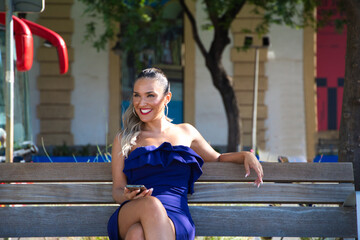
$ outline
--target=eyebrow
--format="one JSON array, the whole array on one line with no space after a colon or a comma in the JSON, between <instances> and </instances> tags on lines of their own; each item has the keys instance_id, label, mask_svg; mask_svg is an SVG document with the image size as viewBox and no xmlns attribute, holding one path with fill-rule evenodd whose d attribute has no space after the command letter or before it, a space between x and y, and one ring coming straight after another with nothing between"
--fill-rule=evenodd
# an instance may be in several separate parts
<instances>
[{"instance_id":1,"label":"eyebrow","mask_svg":"<svg viewBox=\"0 0 360 240\"><path fill-rule=\"evenodd\" d=\"M156 93L153 91L149 91L144 94L147 94ZM135 93L140 94L138 92L134 91L132 92Z\"/></svg>"}]
</instances>

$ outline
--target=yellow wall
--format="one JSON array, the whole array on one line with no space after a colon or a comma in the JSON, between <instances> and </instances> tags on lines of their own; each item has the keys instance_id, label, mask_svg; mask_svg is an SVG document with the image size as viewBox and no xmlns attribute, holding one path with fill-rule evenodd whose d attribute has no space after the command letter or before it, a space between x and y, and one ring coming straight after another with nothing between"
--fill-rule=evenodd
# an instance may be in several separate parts
<instances>
[{"instance_id":1,"label":"yellow wall","mask_svg":"<svg viewBox=\"0 0 360 240\"><path fill-rule=\"evenodd\" d=\"M257 34L249 33L243 33L243 29L254 30L257 25L261 22L261 17L252 13L251 14L252 7L248 5L245 5L234 21L231 29L234 41L234 45L230 55L234 65L233 78L233 85L235 89L238 102L240 109L240 113L242 124L242 146L251 146L252 136L252 122L254 78L255 66L255 49L250 49L245 52L241 50L238 50L238 47L243 47L245 36L253 36L253 45L262 46L262 39L258 38ZM257 146L263 149L265 148L265 121L267 117L267 107L264 102L264 98L267 87L267 78L265 75L265 64L267 60L267 49L259 49L259 81L258 100L257 123Z\"/></svg>"},{"instance_id":2,"label":"yellow wall","mask_svg":"<svg viewBox=\"0 0 360 240\"><path fill-rule=\"evenodd\" d=\"M37 84L40 94L40 102L37 108L37 116L40 121L40 132L37 136L37 144L41 145L43 139L45 145L61 145L65 142L68 146L73 144L73 135L71 132L71 122L74 116L74 107L71 103L71 93L74 87L74 80L71 74L71 62L74 61L74 52L71 46L71 38L74 27L74 23L70 16L73 0L46 0L46 11L40 14L37 22L42 25L60 34L64 39L68 47L69 61L69 70L67 74L63 75L59 74L58 56L55 47L49 48L43 46L43 40L41 40L41 44L37 51L37 58L40 68L40 73L37 80Z\"/></svg>"}]
</instances>

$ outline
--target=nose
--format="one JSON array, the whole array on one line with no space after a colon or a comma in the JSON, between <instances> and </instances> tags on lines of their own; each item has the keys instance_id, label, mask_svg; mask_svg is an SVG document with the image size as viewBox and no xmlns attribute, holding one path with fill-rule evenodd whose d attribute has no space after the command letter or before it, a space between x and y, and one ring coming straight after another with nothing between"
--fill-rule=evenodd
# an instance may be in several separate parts
<instances>
[{"instance_id":1,"label":"nose","mask_svg":"<svg viewBox=\"0 0 360 240\"><path fill-rule=\"evenodd\" d=\"M141 98L139 102L139 106L142 107L142 106L146 106L147 103L145 98Z\"/></svg>"}]
</instances>

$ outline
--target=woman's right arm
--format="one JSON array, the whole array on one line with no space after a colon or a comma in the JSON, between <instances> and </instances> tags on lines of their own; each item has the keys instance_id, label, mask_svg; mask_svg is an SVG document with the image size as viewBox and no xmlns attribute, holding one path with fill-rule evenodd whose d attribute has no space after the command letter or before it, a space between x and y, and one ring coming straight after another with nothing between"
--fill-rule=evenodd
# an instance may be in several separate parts
<instances>
[{"instance_id":1,"label":"woman's right arm","mask_svg":"<svg viewBox=\"0 0 360 240\"><path fill-rule=\"evenodd\" d=\"M112 195L115 202L120 204L127 200L131 200L151 195L152 193L152 189L145 190L139 194L140 190L131 191L126 188L127 181L126 176L123 171L124 167L124 157L121 153L121 148L120 137L118 134L113 141L112 150L112 159L111 163L112 171L112 178L113 182L112 189Z\"/></svg>"},{"instance_id":2,"label":"woman's right arm","mask_svg":"<svg viewBox=\"0 0 360 240\"><path fill-rule=\"evenodd\" d=\"M111 163L112 173L112 178L113 182L112 189L112 196L116 203L120 203L120 204L126 200L127 200L124 195L124 189L127 183L127 180L125 174L123 173L124 163L124 157L121 153L121 144L119 140L121 136L117 135L116 136L113 142L112 149L112 159Z\"/></svg>"}]
</instances>

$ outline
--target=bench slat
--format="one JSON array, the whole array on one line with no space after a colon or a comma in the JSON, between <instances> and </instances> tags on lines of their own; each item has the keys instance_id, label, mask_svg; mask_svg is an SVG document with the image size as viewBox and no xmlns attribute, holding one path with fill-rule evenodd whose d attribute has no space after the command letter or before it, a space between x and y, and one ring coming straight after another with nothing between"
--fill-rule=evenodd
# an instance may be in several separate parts
<instances>
[{"instance_id":1,"label":"bench slat","mask_svg":"<svg viewBox=\"0 0 360 240\"><path fill-rule=\"evenodd\" d=\"M202 203L222 202L235 203L304 203L308 204L315 203L340 204L344 203L347 198L354 190L354 185L349 183L335 184L302 184L280 183L275 184L267 183L263 184L260 188L256 188L253 183L247 184L234 183L228 184L218 184L212 183L202 184L200 183L195 185L195 193L189 197L189 202Z\"/></svg>"},{"instance_id":2,"label":"bench slat","mask_svg":"<svg viewBox=\"0 0 360 240\"><path fill-rule=\"evenodd\" d=\"M68 206L66 207L15 207L11 208L7 207L0 208L0 237L54 237L87 236L107 236L107 221L117 207L113 206L78 206L76 207Z\"/></svg>"},{"instance_id":3,"label":"bench slat","mask_svg":"<svg viewBox=\"0 0 360 240\"><path fill-rule=\"evenodd\" d=\"M4 163L0 165L0 182L57 182L55 181L70 182L77 181L84 182L88 181L93 182L111 182L111 163L27 163L23 164L19 163L11 164ZM290 182L313 182L317 181L322 182L353 182L353 174L352 163L262 163L265 175L263 181ZM230 163L205 163L203 168L204 172L199 181L250 181L256 178L253 170L248 178L244 178L245 173L243 165Z\"/></svg>"},{"instance_id":4,"label":"bench slat","mask_svg":"<svg viewBox=\"0 0 360 240\"><path fill-rule=\"evenodd\" d=\"M111 171L111 163L4 163L0 165L0 182L54 182L58 181L65 182L112 182Z\"/></svg>"},{"instance_id":5,"label":"bench slat","mask_svg":"<svg viewBox=\"0 0 360 240\"><path fill-rule=\"evenodd\" d=\"M197 228L197 235L201 235L206 234L210 236L214 235L225 236L260 236L264 237L268 236L275 237L351 237L356 237L356 213L354 208L295 207L214 207L210 209L206 207L198 206L193 206L190 210Z\"/></svg>"},{"instance_id":6,"label":"bench slat","mask_svg":"<svg viewBox=\"0 0 360 240\"><path fill-rule=\"evenodd\" d=\"M219 207L199 206L190 206L190 210L197 228L196 233L199 236L205 235L228 236L275 236L280 237L284 236L291 237L356 237L356 213L354 208L292 207L248 207L226 206ZM85 206L69 206L65 207L30 207L0 208L0 237L9 237L78 236L106 236L107 232L106 228L107 220L116 208L116 206L89 207Z\"/></svg>"},{"instance_id":7,"label":"bench slat","mask_svg":"<svg viewBox=\"0 0 360 240\"><path fill-rule=\"evenodd\" d=\"M114 202L112 198L112 184L0 184L0 203L3 204L89 204L93 203L109 204L113 204Z\"/></svg>"},{"instance_id":8,"label":"bench slat","mask_svg":"<svg viewBox=\"0 0 360 240\"><path fill-rule=\"evenodd\" d=\"M195 193L189 196L189 203L236 203L234 202L243 203L343 203L354 190L354 185L349 183L337 184L291 184L281 183L277 184L267 183L258 188L251 183L197 183L195 186ZM0 184L0 203L5 204L42 204L46 203L55 204L61 203L65 204L76 203L113 203L112 194L112 184L6 184Z\"/></svg>"},{"instance_id":9,"label":"bench slat","mask_svg":"<svg viewBox=\"0 0 360 240\"><path fill-rule=\"evenodd\" d=\"M264 181L267 182L353 182L353 172L352 163L277 163L263 162L262 164L264 171ZM253 180L257 177L253 170L247 179L244 178L245 173L243 165L231 163L205 163L203 169L206 174L203 174L200 180L203 181L245 181L249 179Z\"/></svg>"}]
</instances>

